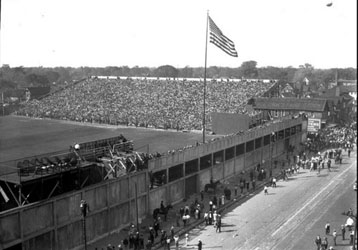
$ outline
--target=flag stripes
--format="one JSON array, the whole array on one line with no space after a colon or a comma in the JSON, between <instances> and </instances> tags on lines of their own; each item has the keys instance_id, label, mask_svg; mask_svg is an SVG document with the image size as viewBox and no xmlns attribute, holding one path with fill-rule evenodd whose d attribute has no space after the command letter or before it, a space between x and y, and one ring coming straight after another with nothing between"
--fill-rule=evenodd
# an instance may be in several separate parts
<instances>
[{"instance_id":1,"label":"flag stripes","mask_svg":"<svg viewBox=\"0 0 358 250\"><path fill-rule=\"evenodd\" d=\"M218 47L226 53L231 56L236 57L238 56L237 52L235 48L234 42L224 35L220 29L218 27L213 21L210 17L207 18L209 18L210 38L210 43L212 43Z\"/></svg>"}]
</instances>

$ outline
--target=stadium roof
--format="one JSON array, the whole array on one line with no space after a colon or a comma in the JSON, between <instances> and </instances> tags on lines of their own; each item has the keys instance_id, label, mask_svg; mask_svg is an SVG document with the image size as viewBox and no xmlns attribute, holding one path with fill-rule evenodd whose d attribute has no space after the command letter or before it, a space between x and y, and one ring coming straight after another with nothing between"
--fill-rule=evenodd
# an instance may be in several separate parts
<instances>
[{"instance_id":1,"label":"stadium roof","mask_svg":"<svg viewBox=\"0 0 358 250\"><path fill-rule=\"evenodd\" d=\"M306 111L310 111L323 112L327 103L327 100L323 99L309 98L301 98L303 99L295 98L256 98L255 100L255 104L254 108L256 109L265 110L287 110Z\"/></svg>"}]
</instances>

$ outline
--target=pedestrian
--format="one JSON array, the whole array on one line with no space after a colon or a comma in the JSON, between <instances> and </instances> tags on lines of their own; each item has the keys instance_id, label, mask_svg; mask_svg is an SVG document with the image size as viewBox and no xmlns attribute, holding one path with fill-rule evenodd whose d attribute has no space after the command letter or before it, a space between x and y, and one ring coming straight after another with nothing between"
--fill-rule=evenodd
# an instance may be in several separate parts
<instances>
[{"instance_id":1,"label":"pedestrian","mask_svg":"<svg viewBox=\"0 0 358 250\"><path fill-rule=\"evenodd\" d=\"M208 225L209 223L209 219L208 212L205 212L204 215L205 224Z\"/></svg>"},{"instance_id":2,"label":"pedestrian","mask_svg":"<svg viewBox=\"0 0 358 250\"><path fill-rule=\"evenodd\" d=\"M329 172L331 172L331 162L330 158L327 162L327 167Z\"/></svg>"},{"instance_id":3,"label":"pedestrian","mask_svg":"<svg viewBox=\"0 0 358 250\"><path fill-rule=\"evenodd\" d=\"M179 250L179 236L177 235L174 236L175 249L178 250Z\"/></svg>"},{"instance_id":4,"label":"pedestrian","mask_svg":"<svg viewBox=\"0 0 358 250\"><path fill-rule=\"evenodd\" d=\"M322 250L327 250L328 246L328 241L327 237L323 237L325 238L322 240L321 246Z\"/></svg>"},{"instance_id":5,"label":"pedestrian","mask_svg":"<svg viewBox=\"0 0 358 250\"><path fill-rule=\"evenodd\" d=\"M212 211L213 207L213 201L210 200L209 203L209 211Z\"/></svg>"},{"instance_id":6,"label":"pedestrian","mask_svg":"<svg viewBox=\"0 0 358 250\"><path fill-rule=\"evenodd\" d=\"M317 250L320 250L321 249L321 245L322 241L320 236L318 234L315 240L315 243L317 247Z\"/></svg>"},{"instance_id":7,"label":"pedestrian","mask_svg":"<svg viewBox=\"0 0 358 250\"><path fill-rule=\"evenodd\" d=\"M149 239L148 240L146 246L146 250L151 250L153 245L152 241Z\"/></svg>"},{"instance_id":8,"label":"pedestrian","mask_svg":"<svg viewBox=\"0 0 358 250\"><path fill-rule=\"evenodd\" d=\"M330 234L330 225L328 221L325 226L325 231L326 235Z\"/></svg>"},{"instance_id":9,"label":"pedestrian","mask_svg":"<svg viewBox=\"0 0 358 250\"><path fill-rule=\"evenodd\" d=\"M254 173L252 169L249 174L250 178L250 181L252 181L254 177Z\"/></svg>"},{"instance_id":10,"label":"pedestrian","mask_svg":"<svg viewBox=\"0 0 358 250\"><path fill-rule=\"evenodd\" d=\"M264 189L264 194L267 195L268 195L268 188L265 184Z\"/></svg>"},{"instance_id":11,"label":"pedestrian","mask_svg":"<svg viewBox=\"0 0 358 250\"><path fill-rule=\"evenodd\" d=\"M139 250L140 246L140 235L138 231L137 230L134 240L134 250Z\"/></svg>"},{"instance_id":12,"label":"pedestrian","mask_svg":"<svg viewBox=\"0 0 358 250\"><path fill-rule=\"evenodd\" d=\"M176 226L179 227L180 227L180 220L182 216L181 216L180 212L178 213L176 213Z\"/></svg>"},{"instance_id":13,"label":"pedestrian","mask_svg":"<svg viewBox=\"0 0 358 250\"><path fill-rule=\"evenodd\" d=\"M158 232L160 229L160 225L158 220L157 219L154 223L155 238L158 237Z\"/></svg>"},{"instance_id":14,"label":"pedestrian","mask_svg":"<svg viewBox=\"0 0 358 250\"><path fill-rule=\"evenodd\" d=\"M321 164L318 164L318 170L317 175L319 175L321 170Z\"/></svg>"},{"instance_id":15,"label":"pedestrian","mask_svg":"<svg viewBox=\"0 0 358 250\"><path fill-rule=\"evenodd\" d=\"M170 237L167 237L166 242L167 249L170 250L170 247L171 241Z\"/></svg>"},{"instance_id":16,"label":"pedestrian","mask_svg":"<svg viewBox=\"0 0 358 250\"><path fill-rule=\"evenodd\" d=\"M165 244L167 236L166 233L166 231L162 230L161 233L161 237L160 242L162 247L164 244Z\"/></svg>"},{"instance_id":17,"label":"pedestrian","mask_svg":"<svg viewBox=\"0 0 358 250\"><path fill-rule=\"evenodd\" d=\"M272 185L275 189L276 187L276 181L277 181L275 177L273 177L272 181Z\"/></svg>"},{"instance_id":18,"label":"pedestrian","mask_svg":"<svg viewBox=\"0 0 358 250\"><path fill-rule=\"evenodd\" d=\"M218 204L218 200L216 196L215 194L212 200L212 204L213 202L212 207L214 211L215 209L215 208Z\"/></svg>"},{"instance_id":19,"label":"pedestrian","mask_svg":"<svg viewBox=\"0 0 358 250\"><path fill-rule=\"evenodd\" d=\"M195 208L194 217L195 219L199 219L199 209L197 208Z\"/></svg>"},{"instance_id":20,"label":"pedestrian","mask_svg":"<svg viewBox=\"0 0 358 250\"><path fill-rule=\"evenodd\" d=\"M234 188L235 196L237 196L237 194L238 188L237 183Z\"/></svg>"},{"instance_id":21,"label":"pedestrian","mask_svg":"<svg viewBox=\"0 0 358 250\"><path fill-rule=\"evenodd\" d=\"M183 223L183 227L187 226L186 225L187 219L187 215L183 215L182 219Z\"/></svg>"},{"instance_id":22,"label":"pedestrian","mask_svg":"<svg viewBox=\"0 0 358 250\"><path fill-rule=\"evenodd\" d=\"M246 183L246 188L248 192L249 190L249 184L250 184L248 180Z\"/></svg>"},{"instance_id":23,"label":"pedestrian","mask_svg":"<svg viewBox=\"0 0 358 250\"><path fill-rule=\"evenodd\" d=\"M174 236L175 234L174 230L174 226L171 226L170 233L171 231L171 240L174 240Z\"/></svg>"},{"instance_id":24,"label":"pedestrian","mask_svg":"<svg viewBox=\"0 0 358 250\"><path fill-rule=\"evenodd\" d=\"M350 147L349 149L348 147L348 157L350 157L351 151Z\"/></svg>"},{"instance_id":25,"label":"pedestrian","mask_svg":"<svg viewBox=\"0 0 358 250\"><path fill-rule=\"evenodd\" d=\"M179 209L180 217L181 218L184 214L184 207L182 207Z\"/></svg>"},{"instance_id":26,"label":"pedestrian","mask_svg":"<svg viewBox=\"0 0 358 250\"><path fill-rule=\"evenodd\" d=\"M332 234L334 243L334 246L338 245L336 244L337 234L337 233L335 229L334 229Z\"/></svg>"},{"instance_id":27,"label":"pedestrian","mask_svg":"<svg viewBox=\"0 0 358 250\"><path fill-rule=\"evenodd\" d=\"M354 239L354 233L353 229L350 233L350 245L353 245Z\"/></svg>"},{"instance_id":28,"label":"pedestrian","mask_svg":"<svg viewBox=\"0 0 358 250\"><path fill-rule=\"evenodd\" d=\"M162 200L160 204L160 209L163 213L165 210L164 201Z\"/></svg>"},{"instance_id":29,"label":"pedestrian","mask_svg":"<svg viewBox=\"0 0 358 250\"><path fill-rule=\"evenodd\" d=\"M347 216L353 216L353 211L351 207L347 213Z\"/></svg>"},{"instance_id":30,"label":"pedestrian","mask_svg":"<svg viewBox=\"0 0 358 250\"><path fill-rule=\"evenodd\" d=\"M214 227L216 225L217 215L217 211L215 210L212 217L213 217L213 221Z\"/></svg>"},{"instance_id":31,"label":"pedestrian","mask_svg":"<svg viewBox=\"0 0 358 250\"><path fill-rule=\"evenodd\" d=\"M124 249L127 250L128 248L128 246L129 242L127 238L126 238L122 241L123 243Z\"/></svg>"},{"instance_id":32,"label":"pedestrian","mask_svg":"<svg viewBox=\"0 0 358 250\"><path fill-rule=\"evenodd\" d=\"M202 242L199 238L198 242L197 247L198 245L198 250L202 250Z\"/></svg>"},{"instance_id":33,"label":"pedestrian","mask_svg":"<svg viewBox=\"0 0 358 250\"><path fill-rule=\"evenodd\" d=\"M341 225L341 228L342 240L345 240L345 234L346 230L344 225Z\"/></svg>"},{"instance_id":34,"label":"pedestrian","mask_svg":"<svg viewBox=\"0 0 358 250\"><path fill-rule=\"evenodd\" d=\"M212 225L213 217L213 215L211 211L209 211L208 216L209 225Z\"/></svg>"},{"instance_id":35,"label":"pedestrian","mask_svg":"<svg viewBox=\"0 0 358 250\"><path fill-rule=\"evenodd\" d=\"M186 232L185 237L185 245L188 246L189 238L189 236Z\"/></svg>"},{"instance_id":36,"label":"pedestrian","mask_svg":"<svg viewBox=\"0 0 358 250\"><path fill-rule=\"evenodd\" d=\"M313 171L314 165L313 161L311 159L310 166L309 172L310 170L310 172Z\"/></svg>"},{"instance_id":37,"label":"pedestrian","mask_svg":"<svg viewBox=\"0 0 358 250\"><path fill-rule=\"evenodd\" d=\"M255 190L256 184L256 180L254 178L252 181L252 186L253 190Z\"/></svg>"},{"instance_id":38,"label":"pedestrian","mask_svg":"<svg viewBox=\"0 0 358 250\"><path fill-rule=\"evenodd\" d=\"M244 187L244 183L242 180L240 183L241 195L243 192Z\"/></svg>"},{"instance_id":39,"label":"pedestrian","mask_svg":"<svg viewBox=\"0 0 358 250\"><path fill-rule=\"evenodd\" d=\"M216 232L220 231L219 232L220 234L221 230L221 217L219 213L216 224Z\"/></svg>"},{"instance_id":40,"label":"pedestrian","mask_svg":"<svg viewBox=\"0 0 358 250\"><path fill-rule=\"evenodd\" d=\"M188 205L185 205L184 209L184 213L185 215L189 215L190 211L190 209Z\"/></svg>"}]
</instances>

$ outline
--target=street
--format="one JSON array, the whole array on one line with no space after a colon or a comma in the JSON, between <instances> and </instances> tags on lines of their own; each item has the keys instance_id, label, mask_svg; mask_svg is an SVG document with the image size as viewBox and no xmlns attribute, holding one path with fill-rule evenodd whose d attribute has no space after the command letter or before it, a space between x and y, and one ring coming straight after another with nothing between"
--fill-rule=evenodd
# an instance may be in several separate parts
<instances>
[{"instance_id":1,"label":"street","mask_svg":"<svg viewBox=\"0 0 358 250\"><path fill-rule=\"evenodd\" d=\"M356 180L356 152L354 151L349 159L346 152L343 153L343 164L333 164L330 173L325 167L318 176L316 171L311 172L307 169L301 170L301 173L291 175L288 181L278 180L276 188L269 187L267 196L263 191L236 207L223 213L222 220L222 233L215 233L216 229L212 226L206 226L202 225L190 231L188 245L185 244L185 239L180 240L180 249L196 249L199 238L203 243L203 249L233 249L237 250L286 249L317 249L314 240L317 235L328 238L328 246L333 246L335 250L342 249L350 249L349 240L349 230L345 231L346 240L342 241L341 230L341 225L346 223L347 216L341 214L351 208L356 214L357 208L357 193L353 189L353 185ZM328 222L332 225L330 235L325 235L324 225ZM337 229L337 246L333 245L332 231Z\"/></svg>"}]
</instances>

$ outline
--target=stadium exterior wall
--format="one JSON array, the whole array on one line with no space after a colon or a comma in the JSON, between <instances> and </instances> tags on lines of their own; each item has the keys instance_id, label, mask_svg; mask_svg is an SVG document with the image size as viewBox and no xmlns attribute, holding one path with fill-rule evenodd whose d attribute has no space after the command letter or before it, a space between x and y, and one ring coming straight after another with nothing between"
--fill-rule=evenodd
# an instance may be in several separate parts
<instances>
[{"instance_id":1,"label":"stadium exterior wall","mask_svg":"<svg viewBox=\"0 0 358 250\"><path fill-rule=\"evenodd\" d=\"M222 180L251 169L259 163L268 162L271 156L275 157L285 153L285 143L297 146L306 138L307 130L303 130L266 146L262 146L248 153L237 155L235 149L235 156L226 161L224 156L223 161L214 165L213 161L208 168L200 170L200 157L210 155L212 160L214 154L258 138L289 128L297 126L307 127L307 121L298 118L286 120L260 128L255 128L243 133L231 135L189 148L151 160L149 164L149 170L139 172L93 185L77 191L52 198L46 201L30 204L0 213L0 249L5 249L18 244L22 244L22 249L50 250L71 249L83 249L82 224L82 218L79 205L82 199L86 200L89 205L90 210L86 218L88 242L93 242L119 230L131 223L136 221L136 209L134 184L137 183L138 210L138 217L151 216L153 209L158 207L162 199L166 204L179 202L188 196L188 191L197 192L204 189L205 184L209 183L211 178ZM157 171L164 170L168 173L168 168L182 163L184 171L186 162L198 158L198 170L160 187L149 190L149 184L148 171ZM197 190L189 190L194 186Z\"/></svg>"}]
</instances>

